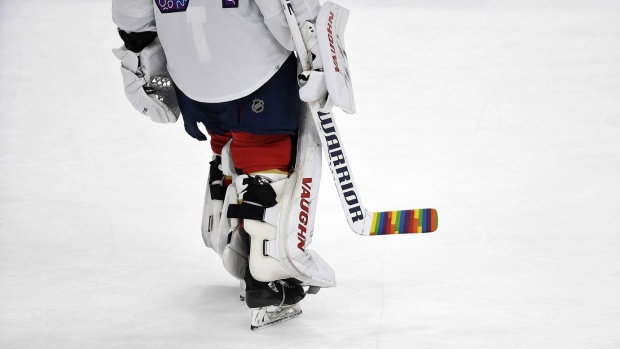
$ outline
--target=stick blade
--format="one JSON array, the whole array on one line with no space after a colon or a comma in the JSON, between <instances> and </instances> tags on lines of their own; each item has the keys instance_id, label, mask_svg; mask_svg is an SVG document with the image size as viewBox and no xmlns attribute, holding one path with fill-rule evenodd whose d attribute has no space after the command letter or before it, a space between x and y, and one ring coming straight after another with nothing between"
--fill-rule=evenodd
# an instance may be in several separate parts
<instances>
[{"instance_id":1,"label":"stick blade","mask_svg":"<svg viewBox=\"0 0 620 349\"><path fill-rule=\"evenodd\" d=\"M382 235L405 234L428 233L436 231L438 224L438 215L435 209L430 208L426 209L419 209L395 211L372 212L372 221L369 232L369 236Z\"/></svg>"}]
</instances>

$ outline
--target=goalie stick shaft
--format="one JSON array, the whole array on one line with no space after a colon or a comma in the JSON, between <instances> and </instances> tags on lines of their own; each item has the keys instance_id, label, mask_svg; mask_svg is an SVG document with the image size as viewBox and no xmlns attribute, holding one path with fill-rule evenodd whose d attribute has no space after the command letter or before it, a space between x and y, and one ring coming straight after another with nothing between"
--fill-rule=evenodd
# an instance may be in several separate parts
<instances>
[{"instance_id":1,"label":"goalie stick shaft","mask_svg":"<svg viewBox=\"0 0 620 349\"><path fill-rule=\"evenodd\" d=\"M331 110L322 110L318 101L308 103L315 127L318 133L322 148L330 169L346 218L351 229L356 233L364 236L394 234L427 233L435 231L438 223L437 211L433 209L420 209L393 211L377 212L367 210L363 205L356 185L353 176L336 123ZM308 58L307 51L294 12L292 5L289 0L280 0L292 35L298 57L302 65L303 71L311 71L311 63Z\"/></svg>"}]
</instances>

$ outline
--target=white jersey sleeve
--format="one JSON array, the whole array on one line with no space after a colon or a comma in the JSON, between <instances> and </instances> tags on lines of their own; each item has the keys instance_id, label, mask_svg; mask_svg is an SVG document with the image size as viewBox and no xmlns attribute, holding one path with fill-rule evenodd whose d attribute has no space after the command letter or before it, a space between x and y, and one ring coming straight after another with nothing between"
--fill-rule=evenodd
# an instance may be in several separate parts
<instances>
[{"instance_id":1,"label":"white jersey sleeve","mask_svg":"<svg viewBox=\"0 0 620 349\"><path fill-rule=\"evenodd\" d=\"M284 48L290 51L295 49L291 34L283 10L280 0L255 0L255 1L264 17L264 21L272 34ZM318 0L290 0L292 5L299 25L307 21L315 21L321 6Z\"/></svg>"},{"instance_id":2,"label":"white jersey sleeve","mask_svg":"<svg viewBox=\"0 0 620 349\"><path fill-rule=\"evenodd\" d=\"M121 29L127 32L135 32L156 31L156 26L155 21L154 8L152 0L112 0L112 14L113 22Z\"/></svg>"}]
</instances>

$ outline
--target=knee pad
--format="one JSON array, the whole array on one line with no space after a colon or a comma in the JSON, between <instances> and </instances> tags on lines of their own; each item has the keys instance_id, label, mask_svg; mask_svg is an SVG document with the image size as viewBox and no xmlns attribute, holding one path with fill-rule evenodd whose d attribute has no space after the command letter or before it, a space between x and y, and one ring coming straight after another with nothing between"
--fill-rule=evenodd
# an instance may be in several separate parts
<instances>
[{"instance_id":1,"label":"knee pad","mask_svg":"<svg viewBox=\"0 0 620 349\"><path fill-rule=\"evenodd\" d=\"M257 280L267 282L281 279L294 278L298 280L304 285L324 287L335 287L335 274L332 268L314 251L308 249L313 237L315 216L320 182L322 153L320 143L310 116L305 109L300 118L300 130L298 139L295 171L288 176L284 175L259 173L254 175L241 175L236 178L235 185L241 204L231 204L225 209L227 217L231 219L243 219L243 228L250 236L249 266L251 275Z\"/></svg>"}]
</instances>

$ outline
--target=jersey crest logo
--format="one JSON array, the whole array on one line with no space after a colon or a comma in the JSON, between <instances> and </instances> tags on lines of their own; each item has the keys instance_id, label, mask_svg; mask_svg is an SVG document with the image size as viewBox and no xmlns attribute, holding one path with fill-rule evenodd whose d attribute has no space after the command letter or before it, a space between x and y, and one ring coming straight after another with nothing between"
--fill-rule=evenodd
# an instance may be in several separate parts
<instances>
[{"instance_id":1,"label":"jersey crest logo","mask_svg":"<svg viewBox=\"0 0 620 349\"><path fill-rule=\"evenodd\" d=\"M254 99L252 105L252 110L256 113L260 113L264 111L265 107L265 103L263 100L259 99Z\"/></svg>"},{"instance_id":2,"label":"jersey crest logo","mask_svg":"<svg viewBox=\"0 0 620 349\"><path fill-rule=\"evenodd\" d=\"M182 12L186 11L190 0L154 0L161 13L169 13Z\"/></svg>"},{"instance_id":3,"label":"jersey crest logo","mask_svg":"<svg viewBox=\"0 0 620 349\"><path fill-rule=\"evenodd\" d=\"M222 0L222 7L225 8L238 8L238 4L239 0Z\"/></svg>"}]
</instances>

